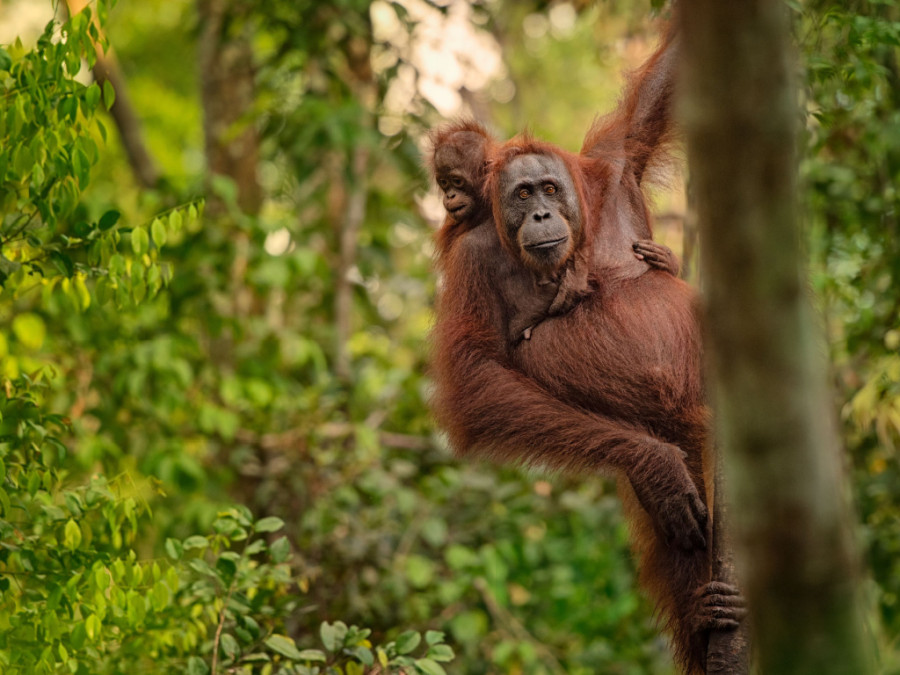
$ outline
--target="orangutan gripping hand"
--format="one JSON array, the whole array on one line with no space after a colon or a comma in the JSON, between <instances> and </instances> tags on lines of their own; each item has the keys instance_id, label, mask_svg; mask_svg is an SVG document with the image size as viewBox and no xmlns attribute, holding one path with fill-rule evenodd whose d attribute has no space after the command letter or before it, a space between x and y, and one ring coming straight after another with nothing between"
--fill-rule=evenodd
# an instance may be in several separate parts
<instances>
[{"instance_id":1,"label":"orangutan gripping hand","mask_svg":"<svg viewBox=\"0 0 900 675\"><path fill-rule=\"evenodd\" d=\"M651 453L638 459L634 466L625 470L631 485L641 505L650 516L654 526L664 539L687 551L697 548L705 549L708 518L707 509L696 488L685 465L685 453L676 446L660 442L656 456Z\"/></svg>"},{"instance_id":2,"label":"orangutan gripping hand","mask_svg":"<svg viewBox=\"0 0 900 675\"><path fill-rule=\"evenodd\" d=\"M677 257L674 254L671 249L652 240L648 239L640 239L632 244L632 248L637 258L644 261L653 267L660 269L669 273L673 276L678 277L680 270L680 264Z\"/></svg>"}]
</instances>

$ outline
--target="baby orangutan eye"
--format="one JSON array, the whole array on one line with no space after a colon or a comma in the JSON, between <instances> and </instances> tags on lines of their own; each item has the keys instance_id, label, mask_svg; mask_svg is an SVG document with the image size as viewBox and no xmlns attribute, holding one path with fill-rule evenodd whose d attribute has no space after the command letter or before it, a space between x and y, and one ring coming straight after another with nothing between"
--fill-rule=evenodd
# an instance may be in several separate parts
<instances>
[{"instance_id":1,"label":"baby orangutan eye","mask_svg":"<svg viewBox=\"0 0 900 675\"><path fill-rule=\"evenodd\" d=\"M461 188L464 186L465 182L461 177L453 177L452 182L453 186L457 188Z\"/></svg>"}]
</instances>

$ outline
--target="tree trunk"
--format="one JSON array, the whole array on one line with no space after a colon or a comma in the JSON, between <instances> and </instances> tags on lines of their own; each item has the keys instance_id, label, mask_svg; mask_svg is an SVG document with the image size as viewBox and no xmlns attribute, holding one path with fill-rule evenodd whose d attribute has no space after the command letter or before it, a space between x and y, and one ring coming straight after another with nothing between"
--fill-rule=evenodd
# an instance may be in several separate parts
<instances>
[{"instance_id":1,"label":"tree trunk","mask_svg":"<svg viewBox=\"0 0 900 675\"><path fill-rule=\"evenodd\" d=\"M707 651L707 675L746 675L750 669L750 649L749 626L745 620L738 630L721 630L711 631ZM721 462L717 461L715 469L712 531L712 580L735 586L739 585L735 569L732 542L728 534L728 522L726 505L723 498L724 490Z\"/></svg>"},{"instance_id":2,"label":"tree trunk","mask_svg":"<svg viewBox=\"0 0 900 675\"><path fill-rule=\"evenodd\" d=\"M353 282L350 271L356 266L357 244L360 229L365 219L365 210L368 191L369 147L361 143L352 152L346 201L344 212L338 226L339 254L336 275L335 308L336 333L335 356L335 371L340 380L345 383L350 383L352 375L348 343L352 330L353 302Z\"/></svg>"},{"instance_id":3,"label":"tree trunk","mask_svg":"<svg viewBox=\"0 0 900 675\"><path fill-rule=\"evenodd\" d=\"M236 202L244 213L257 214L262 202L262 190L258 181L259 141L257 130L246 119L253 103L255 75L252 50L249 40L241 28L232 29L237 17L230 0L198 0L197 6L201 29L198 41L198 53L204 121L205 148L209 175L217 174L230 178L237 189ZM210 212L220 208L213 199Z\"/></svg>"},{"instance_id":4,"label":"tree trunk","mask_svg":"<svg viewBox=\"0 0 900 675\"><path fill-rule=\"evenodd\" d=\"M117 60L112 52L100 54L98 50L97 60L92 70L95 79L101 87L105 81L109 81L115 93L115 99L110 111L117 128L131 168L140 185L145 188L153 188L157 186L160 176L159 171L143 140L139 119L128 95L124 79L118 66Z\"/></svg>"},{"instance_id":5,"label":"tree trunk","mask_svg":"<svg viewBox=\"0 0 900 675\"><path fill-rule=\"evenodd\" d=\"M755 653L763 673L864 674L871 671L859 591L859 561L853 542L850 512L826 381L826 368L802 273L796 207L796 90L791 80L787 8L781 0L682 0L681 18L685 38L682 112L688 138L688 153L702 241L701 256L706 297L710 383L717 416L717 435L722 451L739 573L750 611Z\"/></svg>"}]
</instances>

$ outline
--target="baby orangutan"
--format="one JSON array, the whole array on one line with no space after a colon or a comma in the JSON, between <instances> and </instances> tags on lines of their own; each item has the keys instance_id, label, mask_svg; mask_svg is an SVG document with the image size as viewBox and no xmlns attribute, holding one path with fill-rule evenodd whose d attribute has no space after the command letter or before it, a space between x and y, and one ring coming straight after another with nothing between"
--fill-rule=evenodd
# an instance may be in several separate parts
<instances>
[{"instance_id":1,"label":"baby orangutan","mask_svg":"<svg viewBox=\"0 0 900 675\"><path fill-rule=\"evenodd\" d=\"M577 267L573 262L553 274L538 273L528 269L509 255L501 245L488 203L483 192L490 152L495 143L483 127L475 122L461 122L442 127L432 137L433 150L431 168L442 194L447 216L436 237L438 260L444 262L454 244L465 235L466 246L476 246L482 255L491 259L495 271L490 278L481 280L495 288L500 300L498 305L504 315L500 321L506 328L504 337L508 345L514 346L522 340L529 340L534 327L548 317L565 313L582 297L590 293L586 266ZM632 244L635 256L649 265L677 276L679 264L671 250L650 240L640 240Z\"/></svg>"}]
</instances>

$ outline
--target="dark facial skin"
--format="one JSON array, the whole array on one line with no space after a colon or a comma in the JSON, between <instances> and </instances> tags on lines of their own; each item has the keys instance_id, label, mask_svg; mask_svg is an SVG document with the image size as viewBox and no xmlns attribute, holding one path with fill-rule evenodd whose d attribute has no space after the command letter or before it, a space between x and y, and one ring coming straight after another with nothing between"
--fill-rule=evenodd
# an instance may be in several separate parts
<instances>
[{"instance_id":1,"label":"dark facial skin","mask_svg":"<svg viewBox=\"0 0 900 675\"><path fill-rule=\"evenodd\" d=\"M558 270L570 257L579 240L582 227L582 216L574 183L563 161L556 155L529 154L514 158L505 168L500 177L501 215L508 240L514 243L524 264L539 273L552 273Z\"/></svg>"},{"instance_id":2,"label":"dark facial skin","mask_svg":"<svg viewBox=\"0 0 900 675\"><path fill-rule=\"evenodd\" d=\"M452 136L454 143L442 145L436 149L434 157L435 179L443 194L443 204L449 216L458 223L475 217L485 210L485 201L480 197L479 189L484 177L485 158L484 153L484 139L471 132L461 132Z\"/></svg>"}]
</instances>

